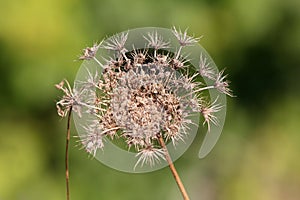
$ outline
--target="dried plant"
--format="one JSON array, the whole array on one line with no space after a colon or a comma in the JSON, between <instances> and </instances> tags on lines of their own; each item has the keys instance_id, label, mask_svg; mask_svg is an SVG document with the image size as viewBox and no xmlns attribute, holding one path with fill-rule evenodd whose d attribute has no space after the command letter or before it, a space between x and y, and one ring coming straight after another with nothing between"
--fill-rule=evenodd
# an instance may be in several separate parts
<instances>
[{"instance_id":1,"label":"dried plant","mask_svg":"<svg viewBox=\"0 0 300 200\"><path fill-rule=\"evenodd\" d=\"M85 112L95 117L88 125L82 127L85 133L80 139L84 149L90 154L95 156L98 150L105 148L105 140L122 140L127 148L135 151L138 158L133 168L146 165L153 166L166 160L185 200L189 198L170 157L166 144L171 143L175 146L189 136L189 126L194 125L189 117L195 113L200 113L204 118L204 123L210 128L211 124L218 125L218 119L214 114L223 107L217 101L205 97L205 90L214 89L221 93L232 96L224 71L218 72L211 68L205 56L201 54L199 63L198 70L191 70L188 56L182 55L182 49L197 44L200 38L195 38L187 35L187 30L183 31L173 28L172 32L177 40L179 47L175 53L167 50L170 46L169 40L155 32L149 32L143 36L147 45L142 49L127 50L126 44L128 37L128 32L114 36L105 41L83 50L83 55L78 59L85 60L94 60L101 69L101 74L93 73L87 69L88 75L84 81L76 82L77 87L72 88L66 80L55 86L65 94L56 104L58 113L62 117L69 116L68 121L66 160L67 200L69 197L68 178L68 142L70 137L69 126L71 110L80 117ZM105 59L105 63L101 62L96 56L99 49L115 52L112 57ZM213 85L205 85L199 81L203 77L213 81Z\"/></svg>"}]
</instances>

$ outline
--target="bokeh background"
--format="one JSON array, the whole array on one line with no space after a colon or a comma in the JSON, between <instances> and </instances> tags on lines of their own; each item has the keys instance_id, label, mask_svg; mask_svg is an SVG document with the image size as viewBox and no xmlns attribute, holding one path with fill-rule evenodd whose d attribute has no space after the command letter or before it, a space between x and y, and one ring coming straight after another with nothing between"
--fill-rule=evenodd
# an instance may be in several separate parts
<instances>
[{"instance_id":1,"label":"bokeh background","mask_svg":"<svg viewBox=\"0 0 300 200\"><path fill-rule=\"evenodd\" d=\"M197 200L279 200L283 199L300 200L300 83L300 0L207 0L203 1L189 0L182 1L178 0L143 1L127 0L92 0L88 1L70 0L0 0L0 7L0 187L0 200L54 200L65 199L64 160L65 129L66 120L62 120L56 115L55 102L61 94L53 86L65 77L72 82L81 63L75 60L84 48L112 34L137 27L154 26L170 28L174 25L183 29L189 27L189 33L204 37L200 42L207 50L220 68L225 68L236 96L228 100L228 115L222 136L214 149L205 159L199 160L197 156L203 136L204 130L200 134L189 149L175 164L192 199ZM182 199L168 168L145 174L127 174L113 170L88 157L86 153L76 147L76 139L72 138L70 153L71 183L71 200L93 199L132 200L171 200Z\"/></svg>"}]
</instances>

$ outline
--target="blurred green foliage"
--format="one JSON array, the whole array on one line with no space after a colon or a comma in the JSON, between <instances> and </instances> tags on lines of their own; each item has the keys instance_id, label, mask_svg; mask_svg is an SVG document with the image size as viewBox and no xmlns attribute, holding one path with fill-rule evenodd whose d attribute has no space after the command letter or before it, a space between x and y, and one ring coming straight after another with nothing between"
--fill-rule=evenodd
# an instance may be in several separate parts
<instances>
[{"instance_id":1,"label":"blurred green foliage","mask_svg":"<svg viewBox=\"0 0 300 200\"><path fill-rule=\"evenodd\" d=\"M184 28L189 27L189 31L197 36L204 35L201 44L205 47L221 68L226 67L235 93L238 97L228 100L228 115L223 135L212 153L203 160L198 160L197 155L203 135L197 137L190 149L175 163L192 199L219 200L251 199L260 200L299 199L300 171L299 153L300 149L300 105L300 86L299 82L300 70L300 1L296 0L249 0L243 1L235 0L195 1L163 0L159 1L111 0L90 1L66 0L61 1L55 0L0 1L0 107L0 200L65 199L64 166L64 140L65 120L60 120L56 115L55 102L60 94L53 86L63 78L73 80L81 62L74 62L83 48L114 33L137 27L156 26L169 28L174 25ZM182 199L168 168L152 173L135 175L118 172L103 165L96 160L89 159L85 153L77 149L74 137L71 146L71 199L120 199L124 200L153 199Z\"/></svg>"}]
</instances>

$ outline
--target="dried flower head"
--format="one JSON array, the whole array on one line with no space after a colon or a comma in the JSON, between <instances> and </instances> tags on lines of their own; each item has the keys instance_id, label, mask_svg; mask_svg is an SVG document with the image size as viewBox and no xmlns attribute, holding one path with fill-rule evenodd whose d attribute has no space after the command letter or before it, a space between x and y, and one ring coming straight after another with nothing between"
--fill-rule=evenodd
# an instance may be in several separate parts
<instances>
[{"instance_id":1,"label":"dried flower head","mask_svg":"<svg viewBox=\"0 0 300 200\"><path fill-rule=\"evenodd\" d=\"M229 87L229 81L226 80L227 75L222 75L224 74L224 70L220 71L217 75L214 86L218 91L232 97L235 96L232 94L232 90Z\"/></svg>"},{"instance_id":2,"label":"dried flower head","mask_svg":"<svg viewBox=\"0 0 300 200\"><path fill-rule=\"evenodd\" d=\"M126 47L125 49L125 44L127 40L128 36L128 32L115 36L114 36L107 40L101 47L109 50L113 50L118 52L122 54L127 52Z\"/></svg>"},{"instance_id":3,"label":"dried flower head","mask_svg":"<svg viewBox=\"0 0 300 200\"><path fill-rule=\"evenodd\" d=\"M203 77L205 77L212 80L215 79L216 73L212 67L210 67L210 63L208 63L207 58L203 56L203 54L200 55L199 66L199 74Z\"/></svg>"},{"instance_id":4,"label":"dried flower head","mask_svg":"<svg viewBox=\"0 0 300 200\"><path fill-rule=\"evenodd\" d=\"M196 58L190 58L185 50L187 46L198 45L199 38L188 36L187 30L183 31L173 28L171 37L176 40L177 46L169 51L167 49L172 47L171 39L163 37L157 30L151 30L141 35L140 40L144 39L144 44L136 48L136 44L126 44L131 32L122 33L108 39L99 45L95 45L91 48L84 49L84 53L80 58L96 67L96 72L85 68L86 78L75 82L75 90L68 87L64 88L62 83L56 86L66 94L57 104L59 116L65 116L70 106L76 106L78 111L92 117L93 121L81 126L81 143L88 153L96 157L98 149L105 149L106 144L120 139L128 150L135 152L136 160L134 169L139 165L148 165L152 167L165 160L165 152L159 139L160 137L167 144L175 147L188 138L192 126L197 126L198 122L193 121L191 117L195 115L202 114L209 131L212 124L218 125L216 113L223 109L217 99L203 98L205 90L214 90L232 97L228 82L223 75L224 71L219 72L213 68L204 53L198 54L199 64L196 68L191 64L191 60ZM99 48L102 52L108 52L105 59L95 56ZM212 83L208 85L201 81L203 77L210 79ZM83 93L87 98L80 98Z\"/></svg>"},{"instance_id":5,"label":"dried flower head","mask_svg":"<svg viewBox=\"0 0 300 200\"><path fill-rule=\"evenodd\" d=\"M202 37L197 38L190 36L187 34L187 28L183 33L180 29L178 30L174 27L176 26L174 26L172 31L175 36L182 47L183 46L191 46L199 42L201 38Z\"/></svg>"},{"instance_id":6,"label":"dried flower head","mask_svg":"<svg viewBox=\"0 0 300 200\"><path fill-rule=\"evenodd\" d=\"M72 89L68 81L66 80L64 80L54 86L61 91L63 91L64 95L61 99L61 100L56 103L56 106L58 115L62 117L66 117L68 113L72 108L73 110L73 111L78 113L78 115L81 115L81 110L80 101L81 103L80 96L80 92L74 89ZM65 82L67 86L65 88Z\"/></svg>"},{"instance_id":7,"label":"dried flower head","mask_svg":"<svg viewBox=\"0 0 300 200\"><path fill-rule=\"evenodd\" d=\"M83 55L82 55L78 58L81 60L86 60L94 58L97 52L99 47L101 44L101 43L99 44L95 43L92 47L88 47L84 49L83 50Z\"/></svg>"},{"instance_id":8,"label":"dried flower head","mask_svg":"<svg viewBox=\"0 0 300 200\"><path fill-rule=\"evenodd\" d=\"M156 32L150 32L152 33L148 33L146 37L145 35L144 37L148 42L148 47L154 48L156 50L160 49L169 48L169 42L164 41L164 38Z\"/></svg>"}]
</instances>

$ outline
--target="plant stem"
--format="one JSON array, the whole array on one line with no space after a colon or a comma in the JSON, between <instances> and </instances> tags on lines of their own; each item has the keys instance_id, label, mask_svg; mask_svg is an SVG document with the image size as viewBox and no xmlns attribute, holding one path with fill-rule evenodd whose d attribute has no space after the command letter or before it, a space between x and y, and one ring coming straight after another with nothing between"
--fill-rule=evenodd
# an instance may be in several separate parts
<instances>
[{"instance_id":1,"label":"plant stem","mask_svg":"<svg viewBox=\"0 0 300 200\"><path fill-rule=\"evenodd\" d=\"M72 107L70 107L68 115L67 124L66 142L65 157L65 170L66 186L66 199L69 200L69 195L70 197L69 192L69 150L70 134L70 123L71 119Z\"/></svg>"},{"instance_id":2,"label":"plant stem","mask_svg":"<svg viewBox=\"0 0 300 200\"><path fill-rule=\"evenodd\" d=\"M160 145L161 145L165 152L165 156L168 163L170 169L177 184L182 195L184 200L190 200L188 195L182 182L178 174L174 165L167 149L164 141L161 135L158 136L158 137Z\"/></svg>"}]
</instances>

